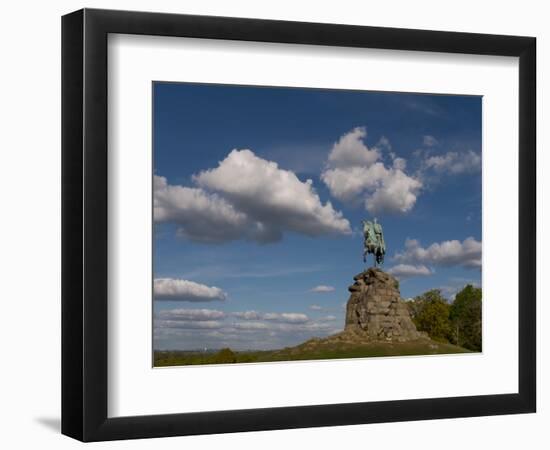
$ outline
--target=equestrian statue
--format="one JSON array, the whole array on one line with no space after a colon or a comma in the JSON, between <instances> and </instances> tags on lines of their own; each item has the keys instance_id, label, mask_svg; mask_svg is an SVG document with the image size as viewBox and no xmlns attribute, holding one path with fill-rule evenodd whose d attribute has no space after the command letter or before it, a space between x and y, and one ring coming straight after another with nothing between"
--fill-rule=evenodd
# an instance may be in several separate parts
<instances>
[{"instance_id":1,"label":"equestrian statue","mask_svg":"<svg viewBox=\"0 0 550 450\"><path fill-rule=\"evenodd\" d=\"M383 230L381 224L378 223L376 218L372 221L362 221L363 229L364 243L363 260L366 264L368 254L373 254L374 258L374 267L383 264L386 251L386 247L383 235Z\"/></svg>"}]
</instances>

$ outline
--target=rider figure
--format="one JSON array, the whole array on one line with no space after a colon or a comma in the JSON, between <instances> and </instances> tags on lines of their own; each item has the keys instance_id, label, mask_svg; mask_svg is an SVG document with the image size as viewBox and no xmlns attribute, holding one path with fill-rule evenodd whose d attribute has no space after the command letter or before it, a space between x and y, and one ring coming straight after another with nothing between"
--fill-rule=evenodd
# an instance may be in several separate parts
<instances>
[{"instance_id":1,"label":"rider figure","mask_svg":"<svg viewBox=\"0 0 550 450\"><path fill-rule=\"evenodd\" d=\"M385 254L386 250L386 248L383 236L382 226L377 222L377 218L375 216L373 226L376 237L376 240L382 254Z\"/></svg>"},{"instance_id":2,"label":"rider figure","mask_svg":"<svg viewBox=\"0 0 550 450\"><path fill-rule=\"evenodd\" d=\"M362 221L363 225L364 239L364 253L363 258L366 263L366 255L370 253L374 254L375 266L383 263L385 252L386 254L386 248L383 236L382 226L377 221L375 217L373 222L367 221Z\"/></svg>"}]
</instances>

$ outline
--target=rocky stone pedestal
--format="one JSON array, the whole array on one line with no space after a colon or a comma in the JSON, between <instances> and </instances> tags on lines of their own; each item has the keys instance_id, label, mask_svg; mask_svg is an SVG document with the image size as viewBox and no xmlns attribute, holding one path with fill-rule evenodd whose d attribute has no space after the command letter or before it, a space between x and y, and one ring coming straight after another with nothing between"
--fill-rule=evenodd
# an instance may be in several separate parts
<instances>
[{"instance_id":1,"label":"rocky stone pedestal","mask_svg":"<svg viewBox=\"0 0 550 450\"><path fill-rule=\"evenodd\" d=\"M345 328L344 333L349 334L361 335L369 341L389 341L404 342L427 337L424 333L418 332L410 316L407 304L401 299L397 279L377 268L370 268L354 277L355 283L347 289L352 293L347 303Z\"/></svg>"}]
</instances>

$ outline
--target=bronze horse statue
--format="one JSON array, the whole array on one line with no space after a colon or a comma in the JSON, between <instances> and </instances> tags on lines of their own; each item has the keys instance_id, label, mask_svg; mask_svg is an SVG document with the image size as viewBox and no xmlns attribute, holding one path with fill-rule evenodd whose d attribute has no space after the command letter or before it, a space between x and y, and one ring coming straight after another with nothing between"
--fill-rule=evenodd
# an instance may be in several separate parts
<instances>
[{"instance_id":1,"label":"bronze horse statue","mask_svg":"<svg viewBox=\"0 0 550 450\"><path fill-rule=\"evenodd\" d=\"M364 244L363 260L366 264L368 254L374 254L374 267L383 264L384 260L384 256L386 252L386 248L384 240L382 226L378 223L375 217L373 222L369 221L362 221L363 228Z\"/></svg>"}]
</instances>

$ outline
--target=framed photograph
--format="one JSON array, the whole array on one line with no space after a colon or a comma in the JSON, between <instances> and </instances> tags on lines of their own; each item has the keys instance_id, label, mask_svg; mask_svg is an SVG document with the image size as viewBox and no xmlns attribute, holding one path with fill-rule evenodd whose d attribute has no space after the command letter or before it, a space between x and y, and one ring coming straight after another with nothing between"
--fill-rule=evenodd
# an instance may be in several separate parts
<instances>
[{"instance_id":1,"label":"framed photograph","mask_svg":"<svg viewBox=\"0 0 550 450\"><path fill-rule=\"evenodd\" d=\"M524 37L262 20L83 9L62 19L62 287L62 433L83 441L93 441L521 413L536 411L536 104L536 39Z\"/></svg>"}]
</instances>

